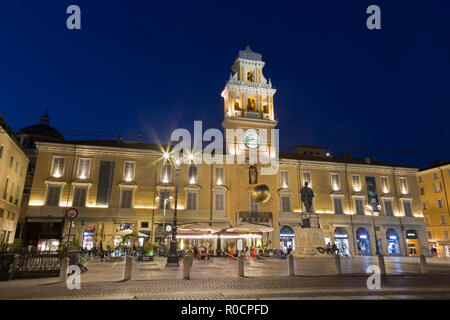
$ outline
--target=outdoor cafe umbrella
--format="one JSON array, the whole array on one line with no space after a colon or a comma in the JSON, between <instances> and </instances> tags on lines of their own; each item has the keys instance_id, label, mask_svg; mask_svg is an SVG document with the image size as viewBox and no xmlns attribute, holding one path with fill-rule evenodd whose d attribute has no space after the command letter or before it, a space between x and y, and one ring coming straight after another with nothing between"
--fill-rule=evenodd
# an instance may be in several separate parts
<instances>
[{"instance_id":1,"label":"outdoor cafe umbrella","mask_svg":"<svg viewBox=\"0 0 450 320\"><path fill-rule=\"evenodd\" d=\"M188 224L180 227L177 229L181 232L191 231L204 232L208 232L215 233L220 231L221 229L222 228L218 228L207 225L192 223L193 224Z\"/></svg>"}]
</instances>

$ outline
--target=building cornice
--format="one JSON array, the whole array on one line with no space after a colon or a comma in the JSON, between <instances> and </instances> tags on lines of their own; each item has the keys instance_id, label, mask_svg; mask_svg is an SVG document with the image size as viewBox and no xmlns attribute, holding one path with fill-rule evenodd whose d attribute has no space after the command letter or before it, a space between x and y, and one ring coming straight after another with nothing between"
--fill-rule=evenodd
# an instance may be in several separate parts
<instances>
[{"instance_id":1,"label":"building cornice","mask_svg":"<svg viewBox=\"0 0 450 320\"><path fill-rule=\"evenodd\" d=\"M73 155L75 149L76 154L85 156L88 155L93 155L100 154L104 155L125 156L136 158L160 158L161 154L154 150L146 150L134 148L111 147L99 146L94 146L78 144L66 144L46 142L36 142L36 146L39 151L65 153Z\"/></svg>"}]
</instances>

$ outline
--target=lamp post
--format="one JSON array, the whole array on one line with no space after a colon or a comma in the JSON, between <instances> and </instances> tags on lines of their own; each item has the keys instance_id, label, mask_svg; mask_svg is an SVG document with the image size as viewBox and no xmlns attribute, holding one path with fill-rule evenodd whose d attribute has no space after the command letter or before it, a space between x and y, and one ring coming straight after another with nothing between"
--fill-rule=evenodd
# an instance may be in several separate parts
<instances>
[{"instance_id":1,"label":"lamp post","mask_svg":"<svg viewBox=\"0 0 450 320\"><path fill-rule=\"evenodd\" d=\"M176 171L175 194L174 210L173 219L172 234L172 238L170 242L170 246L169 253L167 260L166 266L174 266L178 267L179 265L178 253L177 246L178 246L176 237L177 233L177 211L178 189L178 181L180 169L180 162L178 159L174 161L174 163Z\"/></svg>"},{"instance_id":2,"label":"lamp post","mask_svg":"<svg viewBox=\"0 0 450 320\"><path fill-rule=\"evenodd\" d=\"M372 205L368 204L367 203L366 208L367 210L371 212L373 225L374 232L375 244L376 253L377 255L380 254L376 229L374 214L374 209ZM379 205L377 207L379 211L381 208L381 206Z\"/></svg>"}]
</instances>

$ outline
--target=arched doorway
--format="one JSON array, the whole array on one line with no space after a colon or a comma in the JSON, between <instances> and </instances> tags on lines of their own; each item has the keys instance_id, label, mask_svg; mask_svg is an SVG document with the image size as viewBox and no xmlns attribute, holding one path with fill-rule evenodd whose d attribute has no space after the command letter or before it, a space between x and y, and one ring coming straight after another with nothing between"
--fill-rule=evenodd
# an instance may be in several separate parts
<instances>
[{"instance_id":1,"label":"arched doorway","mask_svg":"<svg viewBox=\"0 0 450 320\"><path fill-rule=\"evenodd\" d=\"M388 251L389 256L390 255L401 255L400 242L400 240L398 234L395 230L391 228L387 230L386 235Z\"/></svg>"},{"instance_id":2,"label":"arched doorway","mask_svg":"<svg viewBox=\"0 0 450 320\"><path fill-rule=\"evenodd\" d=\"M357 247L359 255L369 255L371 254L370 243L370 236L367 230L366 229L361 227L362 228L357 229L356 233L356 237Z\"/></svg>"},{"instance_id":3,"label":"arched doorway","mask_svg":"<svg viewBox=\"0 0 450 320\"><path fill-rule=\"evenodd\" d=\"M289 226L283 226L280 230L280 249L283 251L288 251L289 248L293 250L295 250L295 233L293 229Z\"/></svg>"},{"instance_id":4,"label":"arched doorway","mask_svg":"<svg viewBox=\"0 0 450 320\"><path fill-rule=\"evenodd\" d=\"M83 234L82 247L82 248L88 250L92 250L94 247L94 241L95 229L95 225L91 224L84 226Z\"/></svg>"},{"instance_id":5,"label":"arched doorway","mask_svg":"<svg viewBox=\"0 0 450 320\"><path fill-rule=\"evenodd\" d=\"M335 243L339 250L339 252L343 253L345 255L350 255L349 244L348 238L348 234L345 228L343 227L337 227L335 230L334 235L334 239Z\"/></svg>"}]
</instances>

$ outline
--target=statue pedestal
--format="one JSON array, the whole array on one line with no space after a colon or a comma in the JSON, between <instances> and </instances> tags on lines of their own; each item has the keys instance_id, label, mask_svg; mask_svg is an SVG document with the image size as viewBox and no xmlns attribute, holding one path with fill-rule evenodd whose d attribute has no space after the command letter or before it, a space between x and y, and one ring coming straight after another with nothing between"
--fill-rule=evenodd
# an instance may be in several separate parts
<instances>
[{"instance_id":1,"label":"statue pedestal","mask_svg":"<svg viewBox=\"0 0 450 320\"><path fill-rule=\"evenodd\" d=\"M325 247L324 237L323 232L320 227L318 215L311 213L306 214L302 215L302 227L298 227L294 228L296 235L296 248L292 252L293 256L298 257L324 257L327 256L318 252L317 247Z\"/></svg>"}]
</instances>

